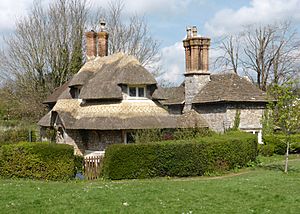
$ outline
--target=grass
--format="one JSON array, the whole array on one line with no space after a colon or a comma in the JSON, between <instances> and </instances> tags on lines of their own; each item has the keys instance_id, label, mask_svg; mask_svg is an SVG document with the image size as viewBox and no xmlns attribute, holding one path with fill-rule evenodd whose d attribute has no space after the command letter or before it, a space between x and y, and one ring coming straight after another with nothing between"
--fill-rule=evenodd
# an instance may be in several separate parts
<instances>
[{"instance_id":1,"label":"grass","mask_svg":"<svg viewBox=\"0 0 300 214\"><path fill-rule=\"evenodd\" d=\"M0 207L1 213L299 213L300 207L300 196L299 192L300 180L300 156L291 156L290 167L291 171L287 174L282 173L283 163L283 156L275 156L270 158L261 158L262 163L259 167L243 170L236 174L230 174L220 177L167 178L136 180L108 181L92 181L50 182L26 180L0 180Z\"/></svg>"}]
</instances>

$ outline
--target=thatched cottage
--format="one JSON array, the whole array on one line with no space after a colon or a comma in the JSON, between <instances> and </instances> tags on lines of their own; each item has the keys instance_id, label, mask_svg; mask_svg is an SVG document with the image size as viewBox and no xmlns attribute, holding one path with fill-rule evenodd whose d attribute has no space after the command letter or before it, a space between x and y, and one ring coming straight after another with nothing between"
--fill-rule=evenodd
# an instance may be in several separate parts
<instances>
[{"instance_id":1,"label":"thatched cottage","mask_svg":"<svg viewBox=\"0 0 300 214\"><path fill-rule=\"evenodd\" d=\"M185 82L178 87L161 89L152 75L133 57L121 53L108 55L108 33L104 30L97 33L93 31L86 33L87 51L87 61L74 77L56 90L47 99L44 103L51 109L39 122L41 129L41 136L43 136L46 129L50 127L57 130L57 142L74 145L76 154L84 154L94 151L104 151L108 145L116 143L128 143L129 134L136 130L157 128L164 129L207 127L218 132L223 132L233 125L238 112L240 120L240 129L253 132L261 130L261 119L266 103L266 97L264 93L246 79L235 74L209 74L209 53L210 39L198 36L196 27L187 29L187 38L183 41L185 49L186 61Z\"/></svg>"}]
</instances>

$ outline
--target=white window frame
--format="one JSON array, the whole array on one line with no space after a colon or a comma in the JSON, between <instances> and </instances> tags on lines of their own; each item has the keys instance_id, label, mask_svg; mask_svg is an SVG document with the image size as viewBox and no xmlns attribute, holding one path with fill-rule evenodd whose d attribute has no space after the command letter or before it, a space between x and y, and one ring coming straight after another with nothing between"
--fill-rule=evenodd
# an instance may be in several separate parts
<instances>
[{"instance_id":1,"label":"white window frame","mask_svg":"<svg viewBox=\"0 0 300 214\"><path fill-rule=\"evenodd\" d=\"M127 88L127 93L130 98L146 98L146 86L142 85L128 85ZM138 96L138 92L139 88L143 88L144 92L144 96ZM130 96L130 88L135 88L135 96Z\"/></svg>"}]
</instances>

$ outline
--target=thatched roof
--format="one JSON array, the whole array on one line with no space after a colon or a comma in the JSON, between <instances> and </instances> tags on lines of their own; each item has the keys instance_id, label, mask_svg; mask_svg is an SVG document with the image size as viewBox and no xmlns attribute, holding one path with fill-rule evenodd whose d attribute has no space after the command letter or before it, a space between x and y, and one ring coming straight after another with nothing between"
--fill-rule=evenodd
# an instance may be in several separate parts
<instances>
[{"instance_id":1,"label":"thatched roof","mask_svg":"<svg viewBox=\"0 0 300 214\"><path fill-rule=\"evenodd\" d=\"M44 127L50 127L51 125L51 111L49 112L45 115L39 120L38 125Z\"/></svg>"},{"instance_id":2,"label":"thatched roof","mask_svg":"<svg viewBox=\"0 0 300 214\"><path fill-rule=\"evenodd\" d=\"M120 53L115 54L104 57L98 57L85 63L78 73L70 80L54 91L44 102L44 104L53 103L57 102L58 99L71 99L70 88L68 87L77 86L82 86L80 97L82 99L122 99L122 92L119 84L138 85L154 85L157 83L153 76L138 62L136 58Z\"/></svg>"},{"instance_id":3,"label":"thatched roof","mask_svg":"<svg viewBox=\"0 0 300 214\"><path fill-rule=\"evenodd\" d=\"M208 127L206 122L199 114L190 116L189 114L179 115L171 115L164 109L158 106L150 100L142 102L123 101L123 102L112 104L97 104L99 105L91 104L82 104L77 100L59 100L57 104L53 109L54 112L57 112L65 128L70 129L84 129L107 130L136 129L166 128L177 128L200 127Z\"/></svg>"},{"instance_id":4,"label":"thatched roof","mask_svg":"<svg viewBox=\"0 0 300 214\"><path fill-rule=\"evenodd\" d=\"M211 81L205 85L199 93L193 98L193 103L203 103L222 102L226 101L233 102L267 102L267 98L266 94L254 85L249 81L244 78L237 75L233 73L228 73L224 74L215 74L210 76Z\"/></svg>"},{"instance_id":5,"label":"thatched roof","mask_svg":"<svg viewBox=\"0 0 300 214\"><path fill-rule=\"evenodd\" d=\"M80 98L88 100L89 99L122 99L122 92L119 86L120 84L135 85L153 85L157 83L153 76L133 57L122 54L115 54L114 57L115 61L108 63L104 63L103 65L99 65L99 69L83 86L80 94Z\"/></svg>"},{"instance_id":6,"label":"thatched roof","mask_svg":"<svg viewBox=\"0 0 300 214\"><path fill-rule=\"evenodd\" d=\"M70 81L68 81L61 86L55 89L53 93L49 95L43 103L45 104L56 103L57 100L61 98L66 99L71 99L71 97L70 93L67 92L69 92L69 88L68 86Z\"/></svg>"}]
</instances>

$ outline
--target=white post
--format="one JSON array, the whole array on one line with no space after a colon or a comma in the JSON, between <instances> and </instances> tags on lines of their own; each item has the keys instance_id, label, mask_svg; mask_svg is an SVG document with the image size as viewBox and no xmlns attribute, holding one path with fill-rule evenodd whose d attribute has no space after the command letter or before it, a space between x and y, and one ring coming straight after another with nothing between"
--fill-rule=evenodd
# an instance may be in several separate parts
<instances>
[{"instance_id":1,"label":"white post","mask_svg":"<svg viewBox=\"0 0 300 214\"><path fill-rule=\"evenodd\" d=\"M258 144L263 144L262 137L262 132L260 129L258 132Z\"/></svg>"}]
</instances>

